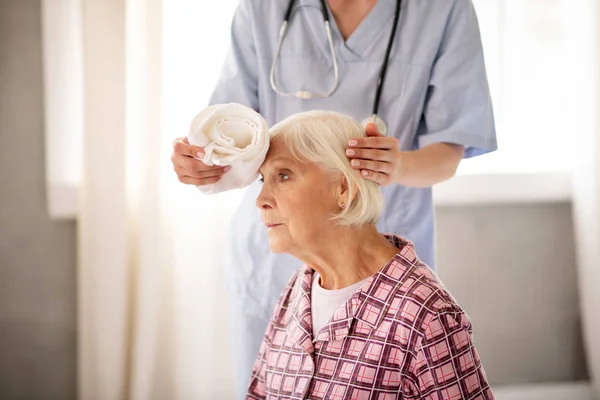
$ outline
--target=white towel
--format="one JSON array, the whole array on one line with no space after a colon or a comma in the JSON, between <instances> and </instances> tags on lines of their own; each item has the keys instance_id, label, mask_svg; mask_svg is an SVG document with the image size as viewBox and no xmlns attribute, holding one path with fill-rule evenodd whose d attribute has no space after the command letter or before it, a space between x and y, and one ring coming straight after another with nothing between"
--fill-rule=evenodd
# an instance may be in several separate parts
<instances>
[{"instance_id":1,"label":"white towel","mask_svg":"<svg viewBox=\"0 0 600 400\"><path fill-rule=\"evenodd\" d=\"M260 114L249 108L237 103L211 105L200 112L192 121L190 133L188 137L189 143L204 148L205 155L201 160L208 165L231 166L231 170L223 175L222 179L215 184L198 186L200 192L213 194L247 186L258 178L258 171L266 156L269 146L269 135L267 123Z\"/></svg>"}]
</instances>

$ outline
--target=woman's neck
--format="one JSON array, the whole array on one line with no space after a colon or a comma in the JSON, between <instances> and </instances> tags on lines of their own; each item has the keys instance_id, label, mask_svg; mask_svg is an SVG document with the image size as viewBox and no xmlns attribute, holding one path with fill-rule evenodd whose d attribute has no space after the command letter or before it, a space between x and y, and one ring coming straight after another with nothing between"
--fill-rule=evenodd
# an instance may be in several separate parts
<instances>
[{"instance_id":1,"label":"woman's neck","mask_svg":"<svg viewBox=\"0 0 600 400\"><path fill-rule=\"evenodd\" d=\"M318 272L321 278L320 284L323 288L331 290L343 288L358 282L376 273L396 255L398 249L389 242L384 236L379 233L374 225L368 225L357 230L352 227L337 227L319 236L318 241L307 250L296 256Z\"/></svg>"}]
</instances>

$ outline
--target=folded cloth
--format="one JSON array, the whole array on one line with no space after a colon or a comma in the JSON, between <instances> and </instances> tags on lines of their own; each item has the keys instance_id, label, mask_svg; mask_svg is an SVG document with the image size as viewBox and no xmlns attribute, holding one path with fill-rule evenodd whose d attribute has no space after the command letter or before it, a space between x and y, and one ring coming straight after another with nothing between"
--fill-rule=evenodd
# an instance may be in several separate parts
<instances>
[{"instance_id":1,"label":"folded cloth","mask_svg":"<svg viewBox=\"0 0 600 400\"><path fill-rule=\"evenodd\" d=\"M213 194L247 186L257 179L258 171L266 156L269 146L269 135L267 123L261 115L248 107L235 103L211 105L203 110L192 120L190 133L188 137L189 143L204 148L205 155L201 160L208 165L231 166L231 170L225 174L216 184L197 186L201 192Z\"/></svg>"}]
</instances>

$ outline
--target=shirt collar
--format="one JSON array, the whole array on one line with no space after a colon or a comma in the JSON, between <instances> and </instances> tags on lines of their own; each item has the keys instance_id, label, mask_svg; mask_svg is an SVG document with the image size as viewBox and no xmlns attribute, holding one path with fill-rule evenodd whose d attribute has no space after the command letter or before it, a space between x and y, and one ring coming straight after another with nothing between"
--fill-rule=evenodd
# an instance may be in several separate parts
<instances>
[{"instance_id":1,"label":"shirt collar","mask_svg":"<svg viewBox=\"0 0 600 400\"><path fill-rule=\"evenodd\" d=\"M366 280L358 290L354 292L348 301L338 308L331 319L318 333L314 341L338 341L349 335L354 320L363 322L369 331L377 329L384 319L393 301L396 288L404 284L407 276L406 272L418 266L420 262L417 257L412 243L397 235L384 235L387 239L399 249L395 257L378 272ZM296 343L310 353L314 350L312 336L311 291L314 270L306 265L299 270L298 276L290 296L288 317L285 322L289 337L293 338Z\"/></svg>"}]
</instances>

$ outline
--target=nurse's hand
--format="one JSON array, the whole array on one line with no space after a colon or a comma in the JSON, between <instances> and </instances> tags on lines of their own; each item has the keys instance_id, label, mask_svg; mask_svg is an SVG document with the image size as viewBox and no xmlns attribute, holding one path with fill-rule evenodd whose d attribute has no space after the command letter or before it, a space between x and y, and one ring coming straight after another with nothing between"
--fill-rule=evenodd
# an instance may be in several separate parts
<instances>
[{"instance_id":1,"label":"nurse's hand","mask_svg":"<svg viewBox=\"0 0 600 400\"><path fill-rule=\"evenodd\" d=\"M367 137L349 141L349 147L346 152L353 168L360 171L362 176L381 185L387 185L398 182L399 178L402 174L401 152L399 150L399 140L393 137L382 136L374 123L368 123L365 129Z\"/></svg>"},{"instance_id":2,"label":"nurse's hand","mask_svg":"<svg viewBox=\"0 0 600 400\"><path fill-rule=\"evenodd\" d=\"M190 145L186 137L176 139L173 143L173 151L171 157L174 170L180 182L199 186L204 185L213 184L219 181L225 173L229 171L231 167L213 166L208 166L198 159L203 156L203 150L201 147Z\"/></svg>"}]
</instances>

